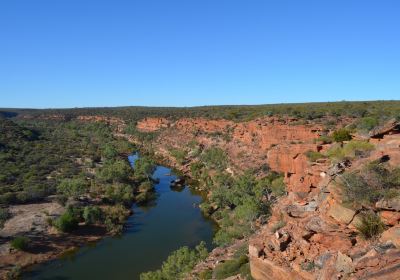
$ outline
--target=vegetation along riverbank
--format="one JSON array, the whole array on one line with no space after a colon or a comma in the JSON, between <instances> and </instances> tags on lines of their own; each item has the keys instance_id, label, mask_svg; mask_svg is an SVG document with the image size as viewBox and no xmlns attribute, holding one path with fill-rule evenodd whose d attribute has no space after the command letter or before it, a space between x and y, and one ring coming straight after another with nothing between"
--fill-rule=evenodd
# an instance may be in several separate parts
<instances>
[{"instance_id":1,"label":"vegetation along riverbank","mask_svg":"<svg viewBox=\"0 0 400 280\"><path fill-rule=\"evenodd\" d=\"M224 279L232 276L238 279L326 279L324 275L336 275L357 278L372 274L383 275L389 279L398 273L399 210L399 130L400 102L388 102L353 102L251 106L205 107L189 109L161 108L113 108L57 110L3 110L2 129L0 150L3 169L1 174L2 238L2 271L10 277L19 270L13 264L26 265L25 258L37 263L47 250L57 255L66 248L57 248L57 240L72 240L69 246L78 246L96 237L121 232L132 202L146 202L154 196L151 176L155 162L161 161L198 182L198 187L208 194L200 206L203 212L219 224L219 229L214 238L215 250L207 253L203 243L194 248L184 247L172 253L159 270L142 273L141 279ZM125 156L133 150L140 150L142 155L133 172Z\"/></svg>"}]
</instances>

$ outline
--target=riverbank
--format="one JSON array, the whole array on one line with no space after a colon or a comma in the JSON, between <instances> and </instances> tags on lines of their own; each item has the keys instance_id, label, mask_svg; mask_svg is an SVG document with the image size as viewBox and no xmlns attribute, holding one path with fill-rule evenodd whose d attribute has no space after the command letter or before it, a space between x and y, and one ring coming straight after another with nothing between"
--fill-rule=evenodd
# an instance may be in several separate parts
<instances>
[{"instance_id":1,"label":"riverbank","mask_svg":"<svg viewBox=\"0 0 400 280\"><path fill-rule=\"evenodd\" d=\"M0 275L1 279L5 279L12 272L16 275L34 265L56 259L85 245L92 242L96 242L106 236L110 235L104 226L85 226L81 225L78 229L70 233L60 233L48 225L47 218L54 216L58 216L66 210L56 202L45 202L43 203L29 204L12 206L10 212L14 215L5 225L1 232L0 259ZM26 236L30 239L29 246L25 251L23 251L13 249L8 241L12 239L16 234L22 232L30 232Z\"/></svg>"},{"instance_id":2,"label":"riverbank","mask_svg":"<svg viewBox=\"0 0 400 280\"><path fill-rule=\"evenodd\" d=\"M177 178L170 169L163 166L157 166L153 177L160 179L155 185L157 198L145 206L133 205L132 209L134 214L126 220L124 233L119 238L105 238L90 248L82 248L75 253L73 259L59 259L34 267L26 277L30 279L39 279L57 277L62 277L66 279L85 279L89 277L97 279L128 279L139 279L140 273L158 268L171 252L183 246L193 247L202 241L206 241L209 249L212 249L212 240L214 233L214 223L204 217L198 207L203 198L198 193L187 187L178 191L172 190L169 183Z\"/></svg>"}]
</instances>

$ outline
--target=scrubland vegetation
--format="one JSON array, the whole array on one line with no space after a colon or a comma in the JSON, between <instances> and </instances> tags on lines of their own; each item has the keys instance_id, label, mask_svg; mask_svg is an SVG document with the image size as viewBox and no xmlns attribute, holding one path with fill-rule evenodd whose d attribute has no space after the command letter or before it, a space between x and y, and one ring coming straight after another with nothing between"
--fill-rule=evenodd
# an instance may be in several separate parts
<instances>
[{"instance_id":1,"label":"scrubland vegetation","mask_svg":"<svg viewBox=\"0 0 400 280\"><path fill-rule=\"evenodd\" d=\"M2 110L1 114L8 117L20 114L32 116L61 114L66 117L64 121L12 120L0 118L0 214L0 228L10 216L7 208L11 205L49 201L56 201L65 206L65 212L56 219L49 218L49 224L64 233L74 231L80 224L101 226L115 234L122 232L125 219L130 214L129 207L133 202L145 203L155 197L152 175L155 163L152 157L143 155L135 163L133 171L125 157L137 148L123 140L113 138L113 127L102 123L85 123L74 120L77 115L98 115L121 118L127 122L124 132L131 135L148 146L148 152L152 155L152 142L159 134L141 132L136 129L136 122L145 117L162 117L173 119L184 117L222 118L235 121L245 121L264 116L293 117L304 123L310 120L323 123L326 128L335 128L335 119L344 117L357 118L352 125L339 129L328 135L321 136L316 142L321 144L334 143L327 152L309 151L305 154L311 163L326 158L334 163L348 159L366 157L375 147L366 141L352 139L353 132L366 133L389 118L400 118L400 101L380 102L351 102L246 106L229 106L186 108L147 108L135 107L57 110ZM256 170L247 170L234 175L227 171L229 159L224 149L214 147L203 150L195 143L190 143L186 150L167 146L172 157L181 165L189 163L191 176L200 183L202 189L211 194L200 206L203 212L218 223L219 229L214 238L215 245L226 246L236 240L248 237L261 225L267 221L270 214L270 208L277 198L286 194L286 189L282 175L268 170L268 165L264 177L256 176ZM378 200L400 196L400 169L387 167L384 162L371 162L355 172L347 172L339 177L345 204L356 209L364 208L371 209ZM141 280L182 279L200 261L207 257L207 251L203 243L193 249L183 247L172 253L159 270L142 274ZM236 254L232 260L219 264L213 272L205 271L200 275L200 279L221 279L238 274L250 279L247 252L241 251ZM356 227L365 239L377 237L386 228L375 211L362 211L361 223ZM27 250L30 240L23 236L12 239L12 247L18 250ZM220 132L209 136L230 142L230 134ZM281 221L275 225L274 231L286 225Z\"/></svg>"},{"instance_id":2,"label":"scrubland vegetation","mask_svg":"<svg viewBox=\"0 0 400 280\"><path fill-rule=\"evenodd\" d=\"M162 265L161 269L157 270L153 272L142 273L140 277L141 280L170 280L183 279L186 274L190 272L193 268L199 261L203 260L207 257L208 253L204 241L197 246L193 250L185 246L173 252L168 258Z\"/></svg>"},{"instance_id":3,"label":"scrubland vegetation","mask_svg":"<svg viewBox=\"0 0 400 280\"><path fill-rule=\"evenodd\" d=\"M372 206L381 199L389 199L400 195L400 168L390 168L383 163L378 161L374 161L367 164L357 171L344 173L340 178L342 188L345 202L350 205L357 208L363 206L368 207Z\"/></svg>"},{"instance_id":4,"label":"scrubland vegetation","mask_svg":"<svg viewBox=\"0 0 400 280\"><path fill-rule=\"evenodd\" d=\"M7 205L31 203L46 201L56 201L63 205L68 206L66 212L55 220L48 222L62 232L69 232L77 228L79 223L104 225L110 232L115 233L121 232L125 218L129 215L129 206L136 200L142 203L155 196L150 195L153 189L151 178L155 162L145 157L136 162L134 173L125 156L136 148L126 141L114 139L111 127L101 123L61 122L45 121L14 122L10 120L0 119L0 161L2 168L0 172L0 182L3 186L0 190L0 226L9 218Z\"/></svg>"},{"instance_id":5,"label":"scrubland vegetation","mask_svg":"<svg viewBox=\"0 0 400 280\"><path fill-rule=\"evenodd\" d=\"M306 120L317 120L325 116L340 117L352 117L360 119L359 128L368 128L377 120L400 116L400 101L369 101L353 102L343 101L341 102L334 102L279 104L240 106L209 106L186 108L160 107L127 107L105 108L87 108L65 109L31 110L33 109L0 109L0 115L7 116L15 116L19 114L28 114L32 116L36 116L45 114L50 115L55 115L60 114L65 115L67 120L71 119L79 115L100 115L114 117L119 117L134 124L139 120L146 117L163 117L173 119L178 119L184 117L201 117L213 119L226 119L236 121L244 121L253 119L264 116L290 116ZM135 130L135 126L131 127Z\"/></svg>"}]
</instances>

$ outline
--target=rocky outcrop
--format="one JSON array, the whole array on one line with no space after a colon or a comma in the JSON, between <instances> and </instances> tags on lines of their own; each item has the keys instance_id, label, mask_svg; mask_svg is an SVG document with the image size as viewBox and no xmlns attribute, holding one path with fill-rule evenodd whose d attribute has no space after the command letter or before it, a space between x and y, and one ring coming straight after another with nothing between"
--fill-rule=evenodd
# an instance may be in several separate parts
<instances>
[{"instance_id":1,"label":"rocky outcrop","mask_svg":"<svg viewBox=\"0 0 400 280\"><path fill-rule=\"evenodd\" d=\"M83 122L102 122L108 125L114 126L116 131L120 133L121 132L124 130L125 126L126 126L125 121L120 118L114 117L109 117L93 115L94 116L88 115L84 115L80 116L77 116L76 119Z\"/></svg>"},{"instance_id":2,"label":"rocky outcrop","mask_svg":"<svg viewBox=\"0 0 400 280\"><path fill-rule=\"evenodd\" d=\"M397 279L400 272L400 252L398 248L400 212L396 200L383 200L376 204L376 210L388 228L380 240L374 242L366 241L358 235L357 227L361 221L359 209L351 209L342 202L340 192L336 182L344 171L357 168L370 160L385 160L391 166L398 166L400 162L400 134L396 134L394 129L380 129L369 141L375 145L375 149L367 158L363 158L356 162L344 161L333 165L324 157L311 162L307 156L307 152L323 152L330 148L330 144L316 144L316 139L328 132L323 125L290 118L274 118L266 117L247 122L235 123L227 120L183 119L169 123L167 128L159 121L142 121L137 127L143 131L158 131L159 135L153 143L154 150L182 170L188 172L194 149L200 151L213 147L221 147L229 157L229 170L233 175L249 168L260 171L259 175L263 176L262 165L266 169L284 173L288 194L274 206L269 223L261 228L249 241L249 257L252 276L257 280L296 279L359 279ZM167 146L188 151L184 166L178 163L170 154ZM218 262L212 256L207 267L211 270ZM342 127L350 120L338 120L337 125Z\"/></svg>"},{"instance_id":3,"label":"rocky outcrop","mask_svg":"<svg viewBox=\"0 0 400 280\"><path fill-rule=\"evenodd\" d=\"M374 129L369 132L370 137L375 138L381 138L386 135L395 134L399 134L400 132L400 122L395 119L391 119L383 125L378 127Z\"/></svg>"},{"instance_id":4,"label":"rocky outcrop","mask_svg":"<svg viewBox=\"0 0 400 280\"><path fill-rule=\"evenodd\" d=\"M167 128L170 124L170 122L168 119L164 118L145 118L137 123L137 129L143 132L153 132L159 130L163 128Z\"/></svg>"},{"instance_id":5,"label":"rocky outcrop","mask_svg":"<svg viewBox=\"0 0 400 280\"><path fill-rule=\"evenodd\" d=\"M352 164L345 162L330 166L326 163L313 172L311 167L303 158L293 157L297 149L294 145L293 150L285 149L286 154L279 158L279 153L275 155L276 160L287 162L293 161L283 167L296 173L303 174L312 178L305 185L312 184L311 191L307 193L307 188L288 180L290 188L288 196L280 200L275 206L270 222L256 235L250 241L249 250L252 273L253 278L257 280L288 279L341 279L345 277L349 279L399 279L400 271L400 210L398 198L386 199L377 202L375 209L388 228L378 241L367 241L360 237L356 227L362 222L357 209L352 209L342 204L339 189L336 185L336 180L345 169L360 167L360 163L356 162ZM400 140L400 134L396 140L394 135L383 136L382 141L376 143L381 157L390 153L390 157L382 158L393 166L392 159L396 160L400 152L400 146L396 149L390 147L385 150L383 144L387 141L386 137L390 137L392 142ZM285 226L275 232L274 224L279 220L283 220ZM376 159L378 155L374 152L369 160ZM299 189L303 192L300 200L298 199ZM362 163L367 159L360 159ZM318 170L322 176L318 177ZM280 166L270 165L276 168Z\"/></svg>"}]
</instances>

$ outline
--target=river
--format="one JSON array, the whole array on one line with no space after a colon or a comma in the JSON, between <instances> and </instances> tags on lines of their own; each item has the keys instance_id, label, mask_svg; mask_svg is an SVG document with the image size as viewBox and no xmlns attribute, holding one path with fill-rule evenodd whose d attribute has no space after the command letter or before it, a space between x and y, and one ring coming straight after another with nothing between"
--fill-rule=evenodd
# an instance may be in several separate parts
<instances>
[{"instance_id":1,"label":"river","mask_svg":"<svg viewBox=\"0 0 400 280\"><path fill-rule=\"evenodd\" d=\"M182 246L188 246L193 247L204 240L210 249L215 226L212 221L205 218L197 206L202 200L201 196L188 187L179 192L171 190L170 182L176 178L171 169L163 166L157 166L152 178L158 178L159 182L155 186L158 197L150 205L143 207L134 204L132 208L134 214L128 218L125 230L121 237L108 237L99 242L80 249L72 255L34 267L30 272L25 275L23 279L60 280L75 279L73 280L88 279L105 280L111 279L115 280L124 279L138 279L141 272L158 269L171 252ZM128 157L132 167L138 155L132 155Z\"/></svg>"}]
</instances>

